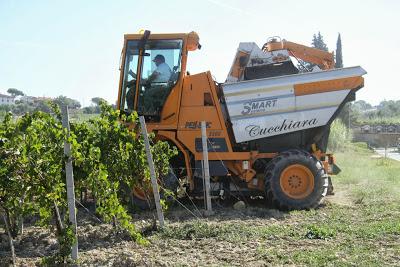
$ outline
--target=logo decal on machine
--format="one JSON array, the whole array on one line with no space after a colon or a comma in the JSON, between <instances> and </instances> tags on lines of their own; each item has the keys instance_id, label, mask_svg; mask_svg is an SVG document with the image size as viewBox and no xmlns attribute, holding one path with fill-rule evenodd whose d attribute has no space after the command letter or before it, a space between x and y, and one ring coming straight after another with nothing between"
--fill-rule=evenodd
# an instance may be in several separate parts
<instances>
[{"instance_id":1,"label":"logo decal on machine","mask_svg":"<svg viewBox=\"0 0 400 267\"><path fill-rule=\"evenodd\" d=\"M201 129L201 121L187 121L185 124L185 128L190 129ZM206 128L211 128L211 122L207 121L206 124Z\"/></svg>"},{"instance_id":2,"label":"logo decal on machine","mask_svg":"<svg viewBox=\"0 0 400 267\"><path fill-rule=\"evenodd\" d=\"M311 118L313 119L308 119L297 121L292 121L294 120L287 121L285 118L282 123L277 125L271 126L268 128L262 128L261 126L257 125L249 125L245 127L245 129L249 136L252 137L262 136L274 134L278 134L282 132L291 131L295 131L300 130L304 128L309 128L313 126L318 124L318 120L315 118Z\"/></svg>"},{"instance_id":3,"label":"logo decal on machine","mask_svg":"<svg viewBox=\"0 0 400 267\"><path fill-rule=\"evenodd\" d=\"M264 112L277 106L277 98L273 98L273 99L254 101L250 101L243 103L243 109L241 112L242 115L245 115L257 113Z\"/></svg>"}]
</instances>

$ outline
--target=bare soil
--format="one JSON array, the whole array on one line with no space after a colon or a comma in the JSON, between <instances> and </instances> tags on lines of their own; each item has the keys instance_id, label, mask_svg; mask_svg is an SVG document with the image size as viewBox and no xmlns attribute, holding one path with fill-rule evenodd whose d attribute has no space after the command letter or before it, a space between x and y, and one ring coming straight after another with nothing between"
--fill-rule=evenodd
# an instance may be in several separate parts
<instances>
[{"instance_id":1,"label":"bare soil","mask_svg":"<svg viewBox=\"0 0 400 267\"><path fill-rule=\"evenodd\" d=\"M125 234L120 232L116 232L110 224L100 223L92 215L80 208L78 212L79 254L79 261L81 266L149 266L158 265L162 266L181 265L209 265L225 263L236 263L241 266L245 261L251 262L261 266L263 262L254 257L249 257L249 250L253 250L261 245L259 241L233 243L228 240L217 240L213 238L203 238L189 237L185 240L160 237L154 227L154 212L143 212L135 216L135 224L151 243L146 246L138 245ZM253 206L240 211L235 210L231 207L215 207L215 214L206 218L201 209L198 210L189 202L184 204L191 209L192 213L181 207L174 206L165 215L167 227L176 227L183 224L204 223L211 226L225 223L241 225L261 226L267 224L281 224L288 215L283 212ZM18 266L40 266L41 258L55 254L58 249L57 239L47 228L26 224L23 235L14 240ZM9 254L8 240L5 234L1 234L0 247L0 266L7 266ZM5 231L0 228L0 233Z\"/></svg>"},{"instance_id":2,"label":"bare soil","mask_svg":"<svg viewBox=\"0 0 400 267\"><path fill-rule=\"evenodd\" d=\"M125 234L115 232L111 225L97 222L84 210L78 211L79 233L79 266L240 266L317 265L329 263L330 258L344 260L345 265L355 265L354 257L350 257L340 246L348 246L348 237L339 233L334 238L307 238L307 227L321 221L329 221L337 210L351 212L356 204L343 192L327 198L323 205L315 211L305 211L288 213L263 207L263 200L254 201L244 210L234 210L231 205L227 207L215 206L215 215L205 218L192 206L192 211L197 218L181 207L173 207L166 214L166 230L157 232L152 226L154 215L151 211L135 215L135 223L150 242L148 246L138 245ZM19 266L39 266L42 257L51 255L57 252L58 246L55 237L46 229L32 225L25 228L24 234L15 241L16 251ZM400 247L399 236L393 235L380 238L367 240L351 238L355 247L367 245L374 250L372 263L380 263L374 259L383 256L383 262L390 265L400 261L399 251ZM9 255L7 243L2 235L0 258L3 266ZM189 208L191 203L185 203Z\"/></svg>"}]
</instances>

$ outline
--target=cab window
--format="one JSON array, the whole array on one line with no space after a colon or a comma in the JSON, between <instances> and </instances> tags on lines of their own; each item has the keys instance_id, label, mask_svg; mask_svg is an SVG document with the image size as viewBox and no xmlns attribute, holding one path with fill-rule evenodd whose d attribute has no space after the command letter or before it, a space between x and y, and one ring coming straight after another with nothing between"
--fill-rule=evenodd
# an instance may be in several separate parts
<instances>
[{"instance_id":1,"label":"cab window","mask_svg":"<svg viewBox=\"0 0 400 267\"><path fill-rule=\"evenodd\" d=\"M159 119L162 108L167 98L178 79L181 71L181 66L182 40L147 40L144 46L140 47L140 41L128 41L126 50L122 89L120 102L120 106L125 111L130 112L136 108L139 115L151 116L154 119ZM142 53L139 54L140 49L143 49ZM137 104L133 103L137 98Z\"/></svg>"},{"instance_id":2,"label":"cab window","mask_svg":"<svg viewBox=\"0 0 400 267\"><path fill-rule=\"evenodd\" d=\"M164 104L173 87L176 83L180 74L181 67L180 63L181 56L182 40L151 40L146 43L145 50L145 55L143 58L139 95L137 108L139 114L150 116L159 117Z\"/></svg>"},{"instance_id":3,"label":"cab window","mask_svg":"<svg viewBox=\"0 0 400 267\"><path fill-rule=\"evenodd\" d=\"M122 110L130 112L133 110L134 104L134 97L137 80L136 74L138 70L139 51L138 46L138 41L129 41L127 44L125 60L125 64L123 72L124 78L123 76L123 81L121 97L120 102L120 107L122 107Z\"/></svg>"}]
</instances>

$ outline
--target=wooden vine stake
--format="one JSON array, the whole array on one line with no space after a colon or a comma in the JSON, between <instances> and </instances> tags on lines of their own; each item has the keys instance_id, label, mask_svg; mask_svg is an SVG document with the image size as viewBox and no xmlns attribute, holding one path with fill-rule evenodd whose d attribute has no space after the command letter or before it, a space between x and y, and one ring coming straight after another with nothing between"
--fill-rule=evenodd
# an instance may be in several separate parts
<instances>
[{"instance_id":1,"label":"wooden vine stake","mask_svg":"<svg viewBox=\"0 0 400 267\"><path fill-rule=\"evenodd\" d=\"M150 171L151 180L154 198L157 213L159 221L160 227L164 227L164 217L160 202L160 198L158 186L156 176L153 160L151 152L150 147L147 130L144 116L140 116L139 118L141 126L141 130L144 140L145 148Z\"/></svg>"},{"instance_id":2,"label":"wooden vine stake","mask_svg":"<svg viewBox=\"0 0 400 267\"><path fill-rule=\"evenodd\" d=\"M76 240L75 244L72 247L71 255L73 260L76 261L78 258L78 248L77 227L75 207L75 198L74 183L73 170L71 154L71 144L65 141L64 146L64 154L66 158L65 167L66 175L67 195L69 215L69 221L71 222L75 236ZM62 124L65 129L67 129L68 135L70 131L69 119L68 106L62 106Z\"/></svg>"},{"instance_id":3,"label":"wooden vine stake","mask_svg":"<svg viewBox=\"0 0 400 267\"><path fill-rule=\"evenodd\" d=\"M211 215L212 213L212 207L210 193L210 176L209 171L208 150L208 142L206 130L206 122L202 120L201 125L202 140L203 160L202 168L203 170L203 174L205 193L205 199L206 215Z\"/></svg>"}]
</instances>

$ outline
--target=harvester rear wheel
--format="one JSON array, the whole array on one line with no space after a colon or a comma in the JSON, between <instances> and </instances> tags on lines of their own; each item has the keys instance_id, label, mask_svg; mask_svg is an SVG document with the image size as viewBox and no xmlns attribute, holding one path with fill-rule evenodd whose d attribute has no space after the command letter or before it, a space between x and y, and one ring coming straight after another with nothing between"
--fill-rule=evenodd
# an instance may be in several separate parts
<instances>
[{"instance_id":1,"label":"harvester rear wheel","mask_svg":"<svg viewBox=\"0 0 400 267\"><path fill-rule=\"evenodd\" d=\"M293 149L281 153L276 157L270 161L266 168L265 177L265 188L268 200L274 207L285 210L302 209L308 209L317 207L320 203L323 197L326 196L328 184L328 176L325 171L321 162L308 152L301 150Z\"/></svg>"}]
</instances>

